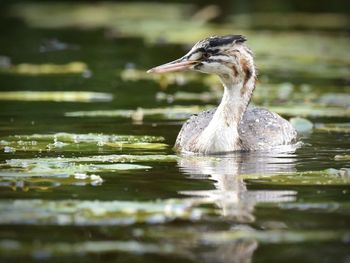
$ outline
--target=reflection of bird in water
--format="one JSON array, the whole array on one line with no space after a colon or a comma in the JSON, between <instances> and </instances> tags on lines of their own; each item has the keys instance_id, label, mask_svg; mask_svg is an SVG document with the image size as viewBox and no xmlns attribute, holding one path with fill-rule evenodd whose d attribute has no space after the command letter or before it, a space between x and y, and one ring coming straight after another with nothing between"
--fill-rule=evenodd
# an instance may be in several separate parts
<instances>
[{"instance_id":1,"label":"reflection of bird in water","mask_svg":"<svg viewBox=\"0 0 350 263\"><path fill-rule=\"evenodd\" d=\"M270 156L263 153L239 153L218 157L184 157L179 160L178 164L181 170L187 174L192 178L197 179L204 178L213 180L216 189L212 190L194 191L190 191L180 192L183 194L208 198L219 207L222 209L222 214L235 220L235 221L247 223L255 220L253 213L256 204L262 202L277 202L290 201L294 200L295 191L248 190L242 176L255 174L263 177L264 176L277 173L294 171L293 155L289 154L271 155Z\"/></svg>"},{"instance_id":2,"label":"reflection of bird in water","mask_svg":"<svg viewBox=\"0 0 350 263\"><path fill-rule=\"evenodd\" d=\"M254 231L249 225L255 221L254 211L256 204L267 202L283 202L295 200L295 192L288 190L249 190L242 178L243 175L247 175L266 176L283 172L291 172L295 170L295 156L291 153L275 153L247 152L245 153L233 153L228 155L211 157L207 156L186 156L179 159L178 163L179 169L193 179L210 179L214 181L215 189L198 191L198 190L180 192L183 194L201 199L206 203L212 203L219 207L223 216L232 222L234 227L229 230L231 233L236 232L245 232ZM244 262L248 263L252 261L253 254L258 246L258 241L253 237L248 238L234 238L230 240L222 240L215 244L215 243L203 253L197 255L201 262ZM275 227L284 227L283 223L274 222Z\"/></svg>"},{"instance_id":3,"label":"reflection of bird in water","mask_svg":"<svg viewBox=\"0 0 350 263\"><path fill-rule=\"evenodd\" d=\"M278 115L262 108L248 106L256 83L256 70L254 64L252 52L244 43L246 39L239 35L229 35L227 36L215 36L199 41L185 56L172 62L153 68L147 72L154 73L161 73L178 71L189 69L211 74L217 74L224 86L224 93L220 104L217 108L194 115L184 124L176 140L175 149L182 152L193 152L206 154L228 152L243 150L243 151L264 150L283 145L293 145L296 141L297 133L290 123Z\"/></svg>"}]
</instances>

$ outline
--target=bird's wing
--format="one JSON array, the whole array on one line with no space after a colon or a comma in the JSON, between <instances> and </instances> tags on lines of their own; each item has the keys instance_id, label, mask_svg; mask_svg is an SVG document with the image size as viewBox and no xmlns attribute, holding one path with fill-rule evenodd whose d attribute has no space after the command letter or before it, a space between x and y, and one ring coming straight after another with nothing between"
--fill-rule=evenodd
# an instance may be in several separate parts
<instances>
[{"instance_id":1,"label":"bird's wing","mask_svg":"<svg viewBox=\"0 0 350 263\"><path fill-rule=\"evenodd\" d=\"M174 148L177 151L187 151L192 142L196 139L201 132L206 128L213 117L214 114L216 110L216 108L200 112L199 114L195 114L190 117L183 125L177 137L176 142Z\"/></svg>"},{"instance_id":2,"label":"bird's wing","mask_svg":"<svg viewBox=\"0 0 350 263\"><path fill-rule=\"evenodd\" d=\"M271 147L282 145L286 145L295 143L297 138L297 134L295 130L288 121L283 118L277 114L269 111L267 109L251 106L250 105L244 115L239 127L239 132L241 140L244 146L249 149L267 149Z\"/></svg>"}]
</instances>

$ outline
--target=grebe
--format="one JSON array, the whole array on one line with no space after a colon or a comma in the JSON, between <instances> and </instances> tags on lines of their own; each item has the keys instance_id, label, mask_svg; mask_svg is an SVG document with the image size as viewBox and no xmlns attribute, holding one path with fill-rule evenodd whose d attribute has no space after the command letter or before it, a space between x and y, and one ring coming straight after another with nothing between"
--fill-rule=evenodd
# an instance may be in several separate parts
<instances>
[{"instance_id":1,"label":"grebe","mask_svg":"<svg viewBox=\"0 0 350 263\"><path fill-rule=\"evenodd\" d=\"M198 41L187 54L176 60L148 70L148 73L162 73L187 70L188 69L205 73L218 75L224 87L224 94L218 107L192 116L183 126L178 136L174 147L177 152L188 152L206 154L212 154L239 151L269 150L278 146L295 144L297 140L297 133L290 123L277 114L264 109L249 105L256 82L256 71L252 51L245 45L246 37L239 35L227 35L225 36L214 36Z\"/></svg>"}]
</instances>

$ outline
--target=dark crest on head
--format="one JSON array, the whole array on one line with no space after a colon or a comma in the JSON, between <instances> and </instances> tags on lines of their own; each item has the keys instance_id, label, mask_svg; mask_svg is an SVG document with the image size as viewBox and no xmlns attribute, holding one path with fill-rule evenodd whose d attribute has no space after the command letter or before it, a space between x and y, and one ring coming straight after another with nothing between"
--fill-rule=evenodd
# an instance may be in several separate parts
<instances>
[{"instance_id":1,"label":"dark crest on head","mask_svg":"<svg viewBox=\"0 0 350 263\"><path fill-rule=\"evenodd\" d=\"M246 41L247 40L244 36L240 35L227 35L225 36L214 36L207 39L208 41L209 47L215 47L225 45L232 43L242 43Z\"/></svg>"}]
</instances>

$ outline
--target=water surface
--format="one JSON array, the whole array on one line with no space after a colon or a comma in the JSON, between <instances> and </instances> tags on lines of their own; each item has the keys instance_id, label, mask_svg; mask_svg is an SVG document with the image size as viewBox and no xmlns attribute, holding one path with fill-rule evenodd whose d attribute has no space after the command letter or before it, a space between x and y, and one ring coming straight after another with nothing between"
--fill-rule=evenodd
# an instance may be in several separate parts
<instances>
[{"instance_id":1,"label":"water surface","mask_svg":"<svg viewBox=\"0 0 350 263\"><path fill-rule=\"evenodd\" d=\"M133 5L101 6L90 10L77 4L71 8L34 5L10 6L1 18L0 33L7 37L0 42L0 92L23 91L19 93L1 93L0 132L0 257L4 262L31 261L69 262L76 260L87 262L228 262L278 262L282 261L345 262L349 262L350 170L349 54L347 50L350 42L340 14L330 28L317 27L312 23L301 26L301 30L281 28L261 31L253 25L247 28L230 15L220 24L213 24L198 18L184 22L184 17L194 17L195 11L183 13L184 5L166 6L159 5L158 24L149 16L131 12L141 8ZM146 69L182 55L193 42L209 34L228 33L231 23L237 23L237 33L248 34L250 44L256 53L256 64L262 70L253 102L281 113L287 118L299 116L308 118L315 127L300 135L304 145L295 152L269 153L240 153L209 157L176 156L171 149L183 121L192 113L218 103L222 91L216 79L202 75L184 74L161 78L145 75ZM105 15L114 8L121 11L125 7L131 15L124 17L120 11L111 21L91 16L91 11ZM45 12L36 20L37 7L52 11L49 22ZM134 18L144 21L143 30L135 29ZM168 19L184 29L182 37ZM67 92L58 94L30 92ZM80 10L80 16L69 12Z\"/></svg>"}]
</instances>

